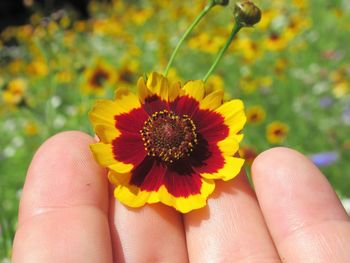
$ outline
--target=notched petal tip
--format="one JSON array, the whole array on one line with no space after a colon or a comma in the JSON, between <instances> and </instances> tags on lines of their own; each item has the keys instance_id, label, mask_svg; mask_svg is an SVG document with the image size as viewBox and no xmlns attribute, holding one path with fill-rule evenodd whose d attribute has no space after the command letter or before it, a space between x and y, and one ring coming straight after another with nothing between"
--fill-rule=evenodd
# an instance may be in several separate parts
<instances>
[{"instance_id":1,"label":"notched petal tip","mask_svg":"<svg viewBox=\"0 0 350 263\"><path fill-rule=\"evenodd\" d=\"M191 80L186 83L182 89L182 94L180 95L186 95L192 98L193 98L199 102L204 98L205 92L204 82L201 80Z\"/></svg>"}]
</instances>

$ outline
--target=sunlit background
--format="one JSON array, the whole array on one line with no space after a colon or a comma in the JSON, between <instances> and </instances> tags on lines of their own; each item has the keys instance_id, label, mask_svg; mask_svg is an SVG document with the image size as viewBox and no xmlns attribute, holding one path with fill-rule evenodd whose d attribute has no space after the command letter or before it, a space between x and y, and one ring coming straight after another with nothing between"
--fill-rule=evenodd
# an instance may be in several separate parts
<instances>
[{"instance_id":1,"label":"sunlit background","mask_svg":"<svg viewBox=\"0 0 350 263\"><path fill-rule=\"evenodd\" d=\"M206 0L178 1L150 0L80 1L46 1L23 0L19 1L1 1L0 6L0 238L0 262L8 262L11 254L11 245L17 222L17 208L28 164L37 148L45 139L58 132L73 129L93 133L86 116L96 98L112 98L115 87L127 87L134 89L137 78L152 71L163 72L172 51L182 33L205 5ZM215 73L208 81L208 85L223 86L226 91L226 98L237 97L245 101L248 120L241 152L248 166L257 154L271 147L282 145L294 148L306 154L327 176L346 206L350 206L350 62L350 2L346 0L277 0L269 1L255 0L263 12L262 21L254 28L242 29ZM233 22L232 7L215 7L194 32L181 50L169 75L171 80L186 80L203 78L220 48L225 42L231 30Z\"/></svg>"}]
</instances>

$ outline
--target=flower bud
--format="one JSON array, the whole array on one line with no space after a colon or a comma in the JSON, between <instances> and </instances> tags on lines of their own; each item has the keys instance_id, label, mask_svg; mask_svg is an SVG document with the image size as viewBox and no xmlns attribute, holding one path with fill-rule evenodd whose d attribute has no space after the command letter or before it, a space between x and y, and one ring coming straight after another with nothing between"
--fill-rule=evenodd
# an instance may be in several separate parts
<instances>
[{"instance_id":1,"label":"flower bud","mask_svg":"<svg viewBox=\"0 0 350 263\"><path fill-rule=\"evenodd\" d=\"M214 4L216 5L220 5L224 6L228 5L229 1L230 0L214 0Z\"/></svg>"},{"instance_id":2,"label":"flower bud","mask_svg":"<svg viewBox=\"0 0 350 263\"><path fill-rule=\"evenodd\" d=\"M234 16L237 23L239 23L244 26L248 27L252 26L260 21L261 17L261 10L252 2L248 0L244 0L242 1L238 1L235 5L234 12Z\"/></svg>"}]
</instances>

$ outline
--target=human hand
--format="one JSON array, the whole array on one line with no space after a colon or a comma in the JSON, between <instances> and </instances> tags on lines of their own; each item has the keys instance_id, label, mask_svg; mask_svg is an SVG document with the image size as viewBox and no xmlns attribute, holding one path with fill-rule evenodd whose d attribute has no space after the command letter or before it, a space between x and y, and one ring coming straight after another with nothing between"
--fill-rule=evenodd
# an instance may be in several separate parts
<instances>
[{"instance_id":1,"label":"human hand","mask_svg":"<svg viewBox=\"0 0 350 263\"><path fill-rule=\"evenodd\" d=\"M209 198L207 207L182 215L171 208L161 204L147 205L139 209L127 208L114 199L112 190L108 185L106 171L97 165L90 152L88 145L95 141L89 136L79 132L64 132L53 137L43 144L34 157L29 169L23 191L20 207L18 227L13 248L13 262L31 262L35 263L48 262L172 262L316 262L350 262L350 221L334 191L321 173L308 159L295 151L283 148L272 149L260 155L253 164L252 171L256 195L243 174L228 182L217 181L215 193Z\"/></svg>"}]
</instances>

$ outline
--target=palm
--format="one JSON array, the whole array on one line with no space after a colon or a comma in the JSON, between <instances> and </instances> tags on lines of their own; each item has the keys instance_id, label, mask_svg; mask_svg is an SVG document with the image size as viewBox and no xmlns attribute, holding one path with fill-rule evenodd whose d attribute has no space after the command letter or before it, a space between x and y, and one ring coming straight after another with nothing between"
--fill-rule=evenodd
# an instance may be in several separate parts
<instances>
[{"instance_id":1,"label":"palm","mask_svg":"<svg viewBox=\"0 0 350 263\"><path fill-rule=\"evenodd\" d=\"M243 175L227 183L218 183L214 195L209 199L207 207L182 215L173 209L160 204L147 206L140 209L130 209L119 204L109 192L105 171L94 162L88 148L93 139L79 132L69 132L53 137L40 148L31 165L23 192L20 209L19 226L14 243L13 262L114 262L216 262L346 262L350 257L350 226L349 219L332 189L319 171L302 156L293 151L281 148L272 150L260 156L253 166L253 176L256 194L252 190Z\"/></svg>"}]
</instances>

